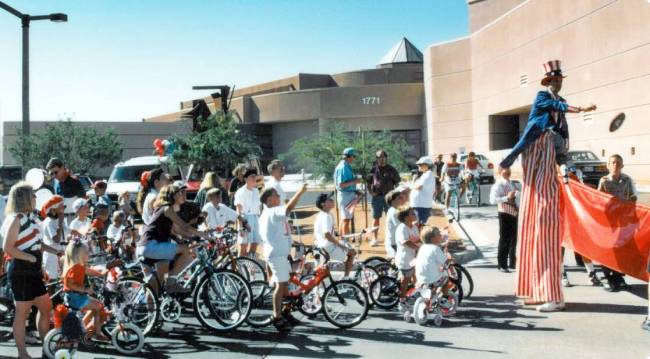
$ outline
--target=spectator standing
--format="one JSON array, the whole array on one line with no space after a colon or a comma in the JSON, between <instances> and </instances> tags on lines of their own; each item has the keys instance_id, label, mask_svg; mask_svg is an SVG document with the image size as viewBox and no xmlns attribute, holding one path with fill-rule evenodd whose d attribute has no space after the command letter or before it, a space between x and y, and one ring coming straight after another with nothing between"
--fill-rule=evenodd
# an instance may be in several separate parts
<instances>
[{"instance_id":1,"label":"spectator standing","mask_svg":"<svg viewBox=\"0 0 650 359\"><path fill-rule=\"evenodd\" d=\"M63 196L55 195L44 203L41 210L41 217L45 218L42 223L43 235L43 243L61 252L65 251L65 246L61 244L68 233L67 227L65 222L64 213ZM49 279L54 280L58 279L61 269L59 257L55 254L45 252L43 255L43 268L48 275Z\"/></svg>"},{"instance_id":2,"label":"spectator standing","mask_svg":"<svg viewBox=\"0 0 650 359\"><path fill-rule=\"evenodd\" d=\"M12 258L8 265L7 274L14 297L15 311L12 331L18 352L18 358L30 358L25 345L26 321L33 305L38 309L38 330L42 340L51 326L49 321L52 304L44 283L42 268L42 250L48 250L49 246L42 244L42 234L33 213L35 205L35 195L30 185L24 182L18 182L10 191L6 208L6 217L1 229L4 239L3 246L4 252Z\"/></svg>"},{"instance_id":3,"label":"spectator standing","mask_svg":"<svg viewBox=\"0 0 650 359\"><path fill-rule=\"evenodd\" d=\"M278 194L283 205L287 203L288 199L284 190L281 184L282 179L285 173L285 169L283 163L278 159L272 161L267 167L268 172L271 178L270 178L268 183L268 187L275 189Z\"/></svg>"},{"instance_id":4,"label":"spectator standing","mask_svg":"<svg viewBox=\"0 0 650 359\"><path fill-rule=\"evenodd\" d=\"M598 190L608 193L622 201L627 201L636 202L638 195L633 180L627 175L622 173L623 163L622 156L615 154L609 157L607 166L609 174L601 178L598 186ZM606 291L617 291L627 286L622 273L613 270L604 266L602 267L606 280L604 287Z\"/></svg>"},{"instance_id":5,"label":"spectator standing","mask_svg":"<svg viewBox=\"0 0 650 359\"><path fill-rule=\"evenodd\" d=\"M207 192L215 188L220 190L220 194L222 197L220 202L225 205L228 205L229 201L229 197L222 184L222 180L217 174L216 172L207 172L204 176L194 201L201 209L207 202Z\"/></svg>"},{"instance_id":6,"label":"spectator standing","mask_svg":"<svg viewBox=\"0 0 650 359\"><path fill-rule=\"evenodd\" d=\"M433 162L435 168L436 182L436 187L435 200L439 202L442 202L441 197L442 192L442 188L441 179L442 169L444 165L443 156L442 154L438 154L436 157L436 161Z\"/></svg>"},{"instance_id":7,"label":"spectator standing","mask_svg":"<svg viewBox=\"0 0 650 359\"><path fill-rule=\"evenodd\" d=\"M430 216L433 205L433 198L435 191L435 177L432 171L433 167L433 163L428 156L423 156L415 163L417 164L419 173L413 182L410 195L410 206L416 211L418 218L418 222L420 226L425 225Z\"/></svg>"},{"instance_id":8,"label":"spectator standing","mask_svg":"<svg viewBox=\"0 0 650 359\"><path fill-rule=\"evenodd\" d=\"M367 181L369 190L372 197L371 202L372 206L373 226L378 227L380 224L380 220L383 214L388 211L389 206L386 202L385 197L388 193L397 187L401 180L398 171L388 163L387 153L381 149L376 152L376 160L371 170ZM377 245L377 231L374 231L371 246Z\"/></svg>"},{"instance_id":9,"label":"spectator standing","mask_svg":"<svg viewBox=\"0 0 650 359\"><path fill-rule=\"evenodd\" d=\"M500 171L501 178L492 186L490 193L490 203L497 205L499 222L499 234L498 253L497 257L498 261L498 269L502 272L507 273L516 267L516 252L518 216L519 201L518 192L510 179L511 173L510 168L502 169Z\"/></svg>"},{"instance_id":10,"label":"spectator standing","mask_svg":"<svg viewBox=\"0 0 650 359\"><path fill-rule=\"evenodd\" d=\"M399 209L406 201L406 196L402 192L396 189L387 193L385 200L390 206L386 214L385 229L385 241L384 241L386 253L388 258L394 258L397 250L397 245L395 237L395 231L400 223L397 217L397 213Z\"/></svg>"},{"instance_id":11,"label":"spectator standing","mask_svg":"<svg viewBox=\"0 0 650 359\"><path fill-rule=\"evenodd\" d=\"M357 200L356 195L356 185L361 182L354 173L351 165L357 156L357 151L352 147L344 149L342 156L343 157L336 167L334 173L334 179L338 197L339 212L341 219L340 232L341 236L345 235L350 233L350 223L354 215L354 206L351 205L353 201Z\"/></svg>"},{"instance_id":12,"label":"spectator standing","mask_svg":"<svg viewBox=\"0 0 650 359\"><path fill-rule=\"evenodd\" d=\"M246 184L245 180L244 175L247 170L246 164L239 164L233 169L232 173L233 177L229 185L228 191L230 203L232 203L234 209L234 197L237 190Z\"/></svg>"},{"instance_id":13,"label":"spectator standing","mask_svg":"<svg viewBox=\"0 0 650 359\"><path fill-rule=\"evenodd\" d=\"M72 176L69 169L65 167L64 162L58 158L51 158L46 165L46 169L51 177L54 179L54 194L62 196L66 207L66 214L69 215L73 214L70 210L75 200L79 198L85 198L86 194L83 185L76 177Z\"/></svg>"},{"instance_id":14,"label":"spectator standing","mask_svg":"<svg viewBox=\"0 0 650 359\"><path fill-rule=\"evenodd\" d=\"M261 242L259 223L259 218L261 211L261 204L257 187L257 171L253 169L245 171L244 178L246 182L245 186L239 188L235 194L233 202L239 215L243 215L248 225L248 232L239 236L240 246L240 250L239 255L244 256L250 255L252 257L256 256L257 247Z\"/></svg>"}]
</instances>

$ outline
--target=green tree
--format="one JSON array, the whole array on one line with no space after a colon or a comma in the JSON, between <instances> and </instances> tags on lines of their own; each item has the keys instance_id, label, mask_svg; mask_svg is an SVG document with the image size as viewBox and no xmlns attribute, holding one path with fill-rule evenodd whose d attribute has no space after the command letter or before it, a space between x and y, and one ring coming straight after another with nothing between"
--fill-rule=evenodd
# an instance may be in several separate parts
<instances>
[{"instance_id":1,"label":"green tree","mask_svg":"<svg viewBox=\"0 0 650 359\"><path fill-rule=\"evenodd\" d=\"M405 154L408 153L409 146L404 139L392 135L390 131L371 131L361 128L352 132L346 130L344 125L338 122L334 122L325 134L312 136L295 141L287 153L279 157L283 160L294 164L299 168L303 168L317 178L323 178L327 181L332 181L334 169L340 160L343 150L348 147L354 147L360 155L352 164L355 173L367 175L375 159L375 152L380 149L386 150L389 157L389 163L399 171L407 170Z\"/></svg>"},{"instance_id":2,"label":"green tree","mask_svg":"<svg viewBox=\"0 0 650 359\"><path fill-rule=\"evenodd\" d=\"M111 127L101 132L94 127L75 123L67 119L46 125L44 130L27 136L23 134L21 130L17 130L18 137L16 142L8 148L9 152L19 161L24 168L44 168L48 160L53 157L61 158L68 167L75 172L91 174L99 168L111 166L121 159L123 149L117 135Z\"/></svg>"},{"instance_id":3,"label":"green tree","mask_svg":"<svg viewBox=\"0 0 650 359\"><path fill-rule=\"evenodd\" d=\"M252 136L242 132L237 128L237 123L232 114L224 114L221 110L205 118L198 118L198 126L199 130L188 135L172 135L172 140L176 146L170 156L173 163L183 166L195 165L206 171L229 171L238 163L244 162L252 156L259 156L262 152L260 147L255 142Z\"/></svg>"}]
</instances>

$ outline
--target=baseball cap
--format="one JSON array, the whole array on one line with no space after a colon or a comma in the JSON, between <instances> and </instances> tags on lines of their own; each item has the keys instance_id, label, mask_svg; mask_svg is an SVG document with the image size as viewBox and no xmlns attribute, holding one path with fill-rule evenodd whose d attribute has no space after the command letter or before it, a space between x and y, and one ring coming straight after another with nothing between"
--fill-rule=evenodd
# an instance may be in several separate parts
<instances>
[{"instance_id":1,"label":"baseball cap","mask_svg":"<svg viewBox=\"0 0 650 359\"><path fill-rule=\"evenodd\" d=\"M431 159L427 156L422 156L416 163L416 165L425 164L429 166L433 166L433 163Z\"/></svg>"},{"instance_id":2,"label":"baseball cap","mask_svg":"<svg viewBox=\"0 0 650 359\"><path fill-rule=\"evenodd\" d=\"M351 156L355 157L357 156L357 152L354 148L350 147L344 149L343 154L345 156Z\"/></svg>"},{"instance_id":3,"label":"baseball cap","mask_svg":"<svg viewBox=\"0 0 650 359\"><path fill-rule=\"evenodd\" d=\"M83 198L78 198L80 199L75 200L72 205L72 208L74 212L78 212L81 208L88 205L88 201L87 200Z\"/></svg>"},{"instance_id":4,"label":"baseball cap","mask_svg":"<svg viewBox=\"0 0 650 359\"><path fill-rule=\"evenodd\" d=\"M186 183L180 180L177 180L173 182L173 186L174 186L180 189L180 190L187 189L187 187Z\"/></svg>"}]
</instances>

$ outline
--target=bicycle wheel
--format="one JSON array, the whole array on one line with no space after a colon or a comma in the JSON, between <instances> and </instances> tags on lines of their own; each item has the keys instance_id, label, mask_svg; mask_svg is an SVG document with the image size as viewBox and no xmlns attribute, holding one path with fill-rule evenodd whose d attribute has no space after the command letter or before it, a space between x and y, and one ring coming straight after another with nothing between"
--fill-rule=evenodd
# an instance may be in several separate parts
<instances>
[{"instance_id":1,"label":"bicycle wheel","mask_svg":"<svg viewBox=\"0 0 650 359\"><path fill-rule=\"evenodd\" d=\"M254 300L253 301L251 310L246 321L250 326L258 328L267 326L271 324L273 317L273 299L274 287L270 286L265 282L251 282L251 288L255 288L253 291Z\"/></svg>"},{"instance_id":2,"label":"bicycle wheel","mask_svg":"<svg viewBox=\"0 0 650 359\"><path fill-rule=\"evenodd\" d=\"M250 286L244 277L237 273L229 270L220 270L213 273L209 276L204 276L198 285L193 298L193 307L195 315L204 327L219 332L226 332L234 330L244 322L249 315L252 307L253 296Z\"/></svg>"},{"instance_id":3,"label":"bicycle wheel","mask_svg":"<svg viewBox=\"0 0 650 359\"><path fill-rule=\"evenodd\" d=\"M350 328L355 326L362 322L367 315L369 308L369 302L367 294L356 282L349 280L333 282L326 290L323 296L323 312L327 321L340 328Z\"/></svg>"},{"instance_id":4,"label":"bicycle wheel","mask_svg":"<svg viewBox=\"0 0 650 359\"><path fill-rule=\"evenodd\" d=\"M363 261L362 263L367 266L374 267L380 264L384 263L388 263L390 262L386 259L382 257L376 256L372 256Z\"/></svg>"},{"instance_id":5,"label":"bicycle wheel","mask_svg":"<svg viewBox=\"0 0 650 359\"><path fill-rule=\"evenodd\" d=\"M144 283L141 279L131 277L127 277L119 280L115 289L108 298L109 308L114 314L110 320L103 327L103 331L105 335L110 336L117 323L118 318L134 324L139 328L145 337L152 332L156 326L159 320L159 302L157 296L148 284Z\"/></svg>"},{"instance_id":6,"label":"bicycle wheel","mask_svg":"<svg viewBox=\"0 0 650 359\"><path fill-rule=\"evenodd\" d=\"M262 281L266 282L268 278L264 266L257 261L249 257L240 256L236 258L238 269L235 271L240 274L249 282L258 281ZM233 270L231 262L227 262L229 263L225 267L226 269Z\"/></svg>"},{"instance_id":7,"label":"bicycle wheel","mask_svg":"<svg viewBox=\"0 0 650 359\"><path fill-rule=\"evenodd\" d=\"M449 293L454 293L457 297L457 302L459 306L460 304L464 298L464 291L458 280L459 279L449 278L449 281L454 284L453 285L451 289L450 287Z\"/></svg>"},{"instance_id":8,"label":"bicycle wheel","mask_svg":"<svg viewBox=\"0 0 650 359\"><path fill-rule=\"evenodd\" d=\"M68 357L73 357L77 349L78 345L76 341L72 342L63 339L63 332L61 328L56 328L52 329L48 332L43 340L43 354L47 357L51 359L55 358L57 353L65 351L70 356Z\"/></svg>"},{"instance_id":9,"label":"bicycle wheel","mask_svg":"<svg viewBox=\"0 0 650 359\"><path fill-rule=\"evenodd\" d=\"M397 278L398 274L397 268L392 264L388 262L384 263L382 263L375 266L374 267L375 271L377 272L379 276L388 276L393 278Z\"/></svg>"},{"instance_id":10,"label":"bicycle wheel","mask_svg":"<svg viewBox=\"0 0 650 359\"><path fill-rule=\"evenodd\" d=\"M459 274L459 283L463 288L463 292L464 298L468 298L472 295L474 288L474 284L472 276L466 268L460 264L454 262L454 266Z\"/></svg>"},{"instance_id":11,"label":"bicycle wheel","mask_svg":"<svg viewBox=\"0 0 650 359\"><path fill-rule=\"evenodd\" d=\"M123 323L115 327L110 336L112 345L121 353L127 355L131 355L140 352L144 345L145 340L142 331L137 326L132 323Z\"/></svg>"},{"instance_id":12,"label":"bicycle wheel","mask_svg":"<svg viewBox=\"0 0 650 359\"><path fill-rule=\"evenodd\" d=\"M369 293L371 289L371 285L379 278L379 275L375 269L371 267L362 265L354 274L353 278L364 290L367 293ZM373 303L373 299L369 297L371 306Z\"/></svg>"},{"instance_id":13,"label":"bicycle wheel","mask_svg":"<svg viewBox=\"0 0 650 359\"><path fill-rule=\"evenodd\" d=\"M383 309L388 310L393 308L399 303L400 286L399 282L396 278L388 276L381 276L373 282L369 293L374 304Z\"/></svg>"},{"instance_id":14,"label":"bicycle wheel","mask_svg":"<svg viewBox=\"0 0 650 359\"><path fill-rule=\"evenodd\" d=\"M12 322L15 314L14 298L9 279L6 273L0 276L0 321L5 322Z\"/></svg>"},{"instance_id":15,"label":"bicycle wheel","mask_svg":"<svg viewBox=\"0 0 650 359\"><path fill-rule=\"evenodd\" d=\"M312 319L318 315L322 310L322 298L326 288L322 282L307 293L302 293L302 304L297 308L300 312L309 318ZM316 277L312 274L308 274L301 277L301 282L304 283L308 282ZM289 290L293 290L291 283Z\"/></svg>"}]
</instances>

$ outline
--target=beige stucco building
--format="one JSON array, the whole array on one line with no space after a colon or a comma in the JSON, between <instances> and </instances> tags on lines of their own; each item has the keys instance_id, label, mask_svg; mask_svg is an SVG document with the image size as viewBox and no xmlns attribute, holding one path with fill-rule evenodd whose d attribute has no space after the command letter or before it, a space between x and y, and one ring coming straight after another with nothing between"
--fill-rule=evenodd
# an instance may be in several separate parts
<instances>
[{"instance_id":1,"label":"beige stucco building","mask_svg":"<svg viewBox=\"0 0 650 359\"><path fill-rule=\"evenodd\" d=\"M474 150L484 153L494 161L499 161L518 138L525 125L530 107L536 92L544 88L539 83L543 75L542 63L549 60L561 59L566 77L561 94L572 104L585 106L591 103L598 105L598 110L592 113L568 116L571 138L571 149L591 150L602 158L618 152L625 160L625 171L641 183L650 184L650 48L650 2L646 0L469 0L470 36L429 46L424 52L424 79L426 106L428 152L432 154ZM609 121L622 111L626 116L626 122L617 132L609 133Z\"/></svg>"}]
</instances>

